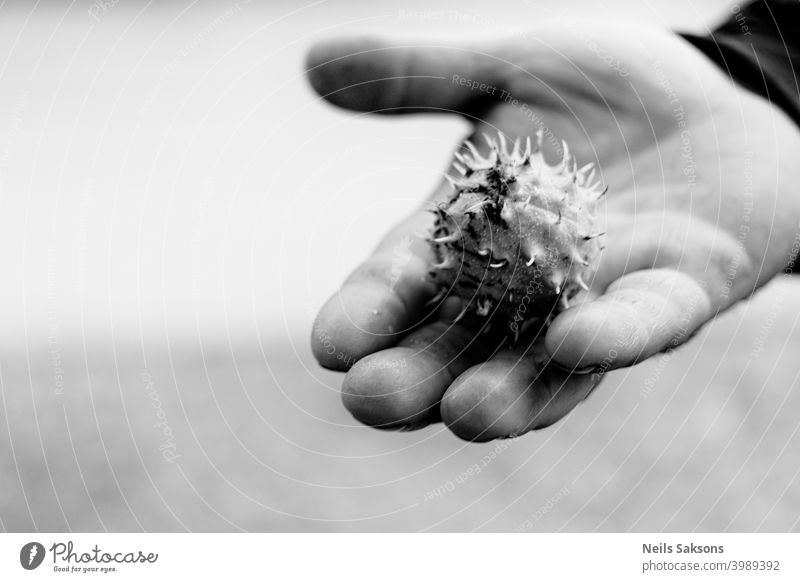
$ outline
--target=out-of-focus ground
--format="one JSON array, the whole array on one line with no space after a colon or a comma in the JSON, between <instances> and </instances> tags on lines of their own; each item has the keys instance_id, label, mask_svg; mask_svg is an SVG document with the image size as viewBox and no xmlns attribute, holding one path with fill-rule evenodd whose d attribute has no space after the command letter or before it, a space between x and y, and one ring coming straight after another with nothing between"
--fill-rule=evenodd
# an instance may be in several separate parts
<instances>
[{"instance_id":1,"label":"out-of-focus ground","mask_svg":"<svg viewBox=\"0 0 800 582\"><path fill-rule=\"evenodd\" d=\"M3 358L0 469L3 527L8 530L299 530L570 531L686 530L773 531L797 530L800 517L798 406L800 286L797 282L777 282L746 305L720 318L682 349L630 369L612 373L596 392L564 421L546 430L512 441L475 445L462 443L439 425L412 433L384 433L356 425L338 403L339 375L320 370L309 357L304 337L264 342L263 346L185 344L164 348L95 344L63 350L65 391L56 396L51 358L45 345L25 356Z\"/></svg>"},{"instance_id":2,"label":"out-of-focus ground","mask_svg":"<svg viewBox=\"0 0 800 582\"><path fill-rule=\"evenodd\" d=\"M397 38L486 38L511 34L560 12L563 2L508 2L501 11L483 2L165 3L159 6L122 0L93 11L91 3L33 8L19 1L0 8L0 267L5 276L0 293L0 527L5 530L439 530L456 531L797 530L800 513L797 397L800 282L785 277L713 323L677 352L616 373L563 423L515 441L469 446L437 426L413 433L382 433L356 425L338 402L339 375L322 370L311 359L307 343L314 311L397 217L413 208L438 179L463 123L439 118L374 119L335 111L317 100L303 81L302 58L312 40L337 34L373 32ZM571 13L589 18L629 18L698 31L727 10L725 2L606 1L569 3Z\"/></svg>"}]
</instances>

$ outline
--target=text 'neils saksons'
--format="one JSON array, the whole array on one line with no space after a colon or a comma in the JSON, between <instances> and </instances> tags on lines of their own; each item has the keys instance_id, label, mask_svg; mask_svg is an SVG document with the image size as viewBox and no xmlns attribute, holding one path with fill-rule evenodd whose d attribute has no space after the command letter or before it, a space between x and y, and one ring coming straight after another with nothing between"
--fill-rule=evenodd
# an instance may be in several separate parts
<instances>
[{"instance_id":1,"label":"text 'neils saksons'","mask_svg":"<svg viewBox=\"0 0 800 582\"><path fill-rule=\"evenodd\" d=\"M692 543L688 544L677 544L674 546L664 543L657 544L642 544L642 551L644 553L692 553L716 553L720 554L724 553L724 547L721 545L697 545Z\"/></svg>"}]
</instances>

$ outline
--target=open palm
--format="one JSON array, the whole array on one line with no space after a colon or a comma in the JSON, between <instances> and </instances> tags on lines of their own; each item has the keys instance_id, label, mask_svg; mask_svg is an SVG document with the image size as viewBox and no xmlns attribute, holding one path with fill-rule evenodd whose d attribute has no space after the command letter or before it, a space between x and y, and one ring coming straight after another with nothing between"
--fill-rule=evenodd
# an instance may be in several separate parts
<instances>
[{"instance_id":1,"label":"open palm","mask_svg":"<svg viewBox=\"0 0 800 582\"><path fill-rule=\"evenodd\" d=\"M558 160L564 139L580 165L594 161L609 192L600 214L605 247L588 283L590 288L544 330L531 330L513 347L504 335L485 331L486 320L474 316L451 322L452 301L430 305L435 289L424 279L430 257L426 242L414 239L400 273L395 259L399 245L406 249L410 235L427 231L434 217L423 209L397 225L318 314L311 346L322 366L348 371L343 388L344 403L361 422L383 428L416 428L441 419L461 438L481 440L512 436L553 424L583 400L609 370L630 365L683 342L717 313L749 295L787 265L797 244L800 198L793 190L800 177L800 166L791 160L800 148L800 134L784 113L763 99L736 86L702 54L673 33L630 26L604 27L602 41L592 37L597 24L561 23L489 48L390 45L370 40L333 41L316 46L309 55L309 78L317 92L340 107L384 113L453 112L469 120L476 134L502 132L513 139L543 132L546 158ZM425 205L444 198L450 189L445 180Z\"/></svg>"}]
</instances>

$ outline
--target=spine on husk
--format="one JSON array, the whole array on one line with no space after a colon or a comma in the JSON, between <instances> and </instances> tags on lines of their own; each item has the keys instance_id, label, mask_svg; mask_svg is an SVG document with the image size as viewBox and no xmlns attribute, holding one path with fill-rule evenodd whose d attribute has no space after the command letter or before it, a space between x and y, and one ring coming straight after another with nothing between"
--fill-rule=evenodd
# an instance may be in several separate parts
<instances>
[{"instance_id":1,"label":"spine on husk","mask_svg":"<svg viewBox=\"0 0 800 582\"><path fill-rule=\"evenodd\" d=\"M586 285L585 280L601 249L596 216L597 202L605 193L594 179L595 171L591 163L579 168L564 141L562 161L554 166L547 165L542 154L542 132L538 132L534 149L528 137L524 149L519 138L510 146L501 132L496 139L485 136L490 150L484 157L469 140L465 151L457 153L454 166L461 176L449 179L453 188L448 200L435 208L435 220L429 239L436 262L431 265L429 276L440 288L441 292L462 298L465 308L484 316L501 317L514 332L528 319L545 317L569 306L570 300Z\"/></svg>"}]
</instances>

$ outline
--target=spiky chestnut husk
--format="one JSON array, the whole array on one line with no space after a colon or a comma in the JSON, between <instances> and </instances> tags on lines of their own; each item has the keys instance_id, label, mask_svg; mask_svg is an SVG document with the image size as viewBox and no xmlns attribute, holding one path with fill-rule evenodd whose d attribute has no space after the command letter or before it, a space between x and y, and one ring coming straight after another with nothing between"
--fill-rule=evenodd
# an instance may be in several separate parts
<instances>
[{"instance_id":1,"label":"spiky chestnut husk","mask_svg":"<svg viewBox=\"0 0 800 582\"><path fill-rule=\"evenodd\" d=\"M454 166L462 176L449 179L454 189L448 200L435 208L436 219L429 239L436 261L428 276L442 291L463 298L466 310L475 310L479 315L499 317L507 322L511 331L518 333L523 321L533 318L545 318L564 308L581 288L587 289L583 277L596 259L601 249L596 217L597 202L605 192L593 180L595 171L590 163L580 169L563 141L563 159L555 166L548 166L542 155L543 132L539 131L533 152L530 137L523 152L518 138L510 150L501 132L496 140L484 135L490 148L488 157L482 156L470 141L465 144L470 153L457 153Z\"/></svg>"}]
</instances>

